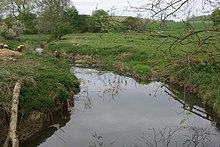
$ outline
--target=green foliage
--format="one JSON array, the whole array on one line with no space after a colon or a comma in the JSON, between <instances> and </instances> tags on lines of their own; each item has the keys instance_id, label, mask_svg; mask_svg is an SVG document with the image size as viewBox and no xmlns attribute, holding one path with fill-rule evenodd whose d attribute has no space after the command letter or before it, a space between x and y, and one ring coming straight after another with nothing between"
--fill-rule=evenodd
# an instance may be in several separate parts
<instances>
[{"instance_id":1,"label":"green foliage","mask_svg":"<svg viewBox=\"0 0 220 147\"><path fill-rule=\"evenodd\" d=\"M62 16L63 16L63 20L68 21L66 22L70 22L69 23L75 31L79 31L81 26L80 25L80 19L78 10L74 7L70 7L72 8L68 8L68 9L63 11Z\"/></svg>"},{"instance_id":2,"label":"green foliage","mask_svg":"<svg viewBox=\"0 0 220 147\"><path fill-rule=\"evenodd\" d=\"M4 20L4 22L7 26L8 28L12 28L13 22L17 21L16 20L12 15L8 15Z\"/></svg>"},{"instance_id":3,"label":"green foliage","mask_svg":"<svg viewBox=\"0 0 220 147\"><path fill-rule=\"evenodd\" d=\"M96 26L95 27L95 22L93 18L94 17L92 17L88 15L80 15L79 14L77 23L78 27L78 31L82 33L89 32L95 32Z\"/></svg>"},{"instance_id":4,"label":"green foliage","mask_svg":"<svg viewBox=\"0 0 220 147\"><path fill-rule=\"evenodd\" d=\"M97 10L95 10L92 15L92 16L94 19L96 28L95 28L94 32L109 32L113 31L110 29L112 29L112 25L109 14L105 11L101 9Z\"/></svg>"},{"instance_id":5,"label":"green foliage","mask_svg":"<svg viewBox=\"0 0 220 147\"><path fill-rule=\"evenodd\" d=\"M53 0L52 4L50 0L42 0L40 1L36 1L37 4L41 11L40 12L40 16L38 19L38 28L41 33L51 34L52 33L55 31L55 32L59 29L56 27L61 26L65 28L65 27L61 25L61 23L65 23L66 26L67 21L65 20L63 20L63 16L64 10L69 8L70 6L71 8L70 1L71 0L61 0L63 1L57 0Z\"/></svg>"},{"instance_id":6,"label":"green foliage","mask_svg":"<svg viewBox=\"0 0 220 147\"><path fill-rule=\"evenodd\" d=\"M26 34L36 34L37 32L37 27L36 29L37 23L37 15L33 13L27 12L23 12L25 13L20 13L18 17L20 21L24 24L25 27L24 32Z\"/></svg>"},{"instance_id":7,"label":"green foliage","mask_svg":"<svg viewBox=\"0 0 220 147\"><path fill-rule=\"evenodd\" d=\"M58 23L52 33L52 37L55 39L61 39L62 35L63 37L64 35L72 32L72 28L70 24L67 22L62 22L64 23L61 22L59 23Z\"/></svg>"},{"instance_id":8,"label":"green foliage","mask_svg":"<svg viewBox=\"0 0 220 147\"><path fill-rule=\"evenodd\" d=\"M134 17L128 16L130 17L128 17L122 22L125 28L125 30L130 30L139 31L139 27L141 23L141 22L140 18Z\"/></svg>"},{"instance_id":9,"label":"green foliage","mask_svg":"<svg viewBox=\"0 0 220 147\"><path fill-rule=\"evenodd\" d=\"M213 25L216 26L220 25L220 9L216 9L212 12L211 17L212 22L213 20Z\"/></svg>"},{"instance_id":10,"label":"green foliage","mask_svg":"<svg viewBox=\"0 0 220 147\"><path fill-rule=\"evenodd\" d=\"M5 23L1 23L0 26L0 34L3 38L7 38L7 36L8 32L7 34L8 29L7 25Z\"/></svg>"},{"instance_id":11,"label":"green foliage","mask_svg":"<svg viewBox=\"0 0 220 147\"><path fill-rule=\"evenodd\" d=\"M0 35L6 39L14 40L18 38L19 35L23 34L24 29L24 25L18 20L15 21L14 19L10 20L9 18L7 19L5 19L4 22L0 23Z\"/></svg>"}]
</instances>

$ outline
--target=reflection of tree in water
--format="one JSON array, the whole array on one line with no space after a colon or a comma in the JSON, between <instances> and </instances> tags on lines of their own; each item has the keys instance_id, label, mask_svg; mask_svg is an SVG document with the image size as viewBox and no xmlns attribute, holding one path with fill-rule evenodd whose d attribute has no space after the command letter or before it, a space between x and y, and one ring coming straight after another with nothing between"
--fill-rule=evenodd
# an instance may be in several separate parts
<instances>
[{"instance_id":1,"label":"reflection of tree in water","mask_svg":"<svg viewBox=\"0 0 220 147\"><path fill-rule=\"evenodd\" d=\"M208 147L206 146L214 147L218 147L218 144L213 143L212 140L213 137L220 137L219 135L210 133L211 132L209 129L205 128L200 128L193 126L185 126L183 127L178 127L174 129L169 128L159 129L154 129L156 128L151 129L147 132L144 133L138 138L141 144L143 144L147 147L168 147L172 146L179 147ZM177 140L179 139L175 136L179 136L180 141ZM147 137L150 136L152 137Z\"/></svg>"},{"instance_id":2,"label":"reflection of tree in water","mask_svg":"<svg viewBox=\"0 0 220 147\"><path fill-rule=\"evenodd\" d=\"M166 88L165 92L175 100L179 102L182 106L181 107L183 110L183 112L179 112L183 114L186 110L187 113L184 113L188 115L190 114L194 114L200 117L201 118L205 119L212 122L216 127L217 128L220 130L220 125L217 123L218 121L215 122L216 116L215 118L215 113L210 109L203 103L202 103L201 99L186 92L186 90L182 91L183 90L174 90L178 88L175 87L173 88L167 85L166 84Z\"/></svg>"},{"instance_id":3,"label":"reflection of tree in water","mask_svg":"<svg viewBox=\"0 0 220 147\"><path fill-rule=\"evenodd\" d=\"M220 129L220 124L216 123L219 121L215 121L216 117L215 116L216 114L209 108L197 97L191 94L185 90L180 89L179 87L173 86L169 86L169 85L158 82L153 83L156 84L158 88L153 90L154 91L150 93L150 96L152 96L156 98L159 98L161 94L165 92L166 93L173 99L177 101L183 106L180 107L184 110L176 113L186 115L186 119L181 120L181 123L185 122L189 115L194 114L202 118L212 122L216 127L219 131Z\"/></svg>"},{"instance_id":4,"label":"reflection of tree in water","mask_svg":"<svg viewBox=\"0 0 220 147\"><path fill-rule=\"evenodd\" d=\"M134 142L134 146L136 147L140 146L149 147L209 147L219 147L219 145L212 142L212 138L214 137L216 138L220 137L218 134L212 134L210 129L205 128L201 128L193 126L183 126L175 128L174 129L166 127L162 129L158 129L154 128L148 130L141 135L137 137L138 142ZM91 133L93 140L89 147L106 147L117 146L117 142L113 141L106 141L104 137L100 135L96 132Z\"/></svg>"},{"instance_id":5,"label":"reflection of tree in water","mask_svg":"<svg viewBox=\"0 0 220 147\"><path fill-rule=\"evenodd\" d=\"M101 95L98 95L102 98L105 99L107 95L111 97L110 101L112 100L114 101L116 96L117 96L121 93L119 92L123 92L124 88L126 87L128 82L126 77L121 76L111 73L105 73L104 75L99 77L99 81L103 83L104 86L105 84L105 88Z\"/></svg>"},{"instance_id":6,"label":"reflection of tree in water","mask_svg":"<svg viewBox=\"0 0 220 147\"><path fill-rule=\"evenodd\" d=\"M91 147L112 147L114 145L114 141L112 141L108 142L110 141L106 142L104 141L103 136L97 134L97 132L93 132L95 133L91 133L93 139L93 143L90 145L88 146Z\"/></svg>"},{"instance_id":7,"label":"reflection of tree in water","mask_svg":"<svg viewBox=\"0 0 220 147\"><path fill-rule=\"evenodd\" d=\"M81 68L75 68L75 70L73 72L80 77L83 76L83 79L81 79L81 91L75 98L76 101L80 101L84 103L84 110L87 110L92 108L92 100L90 96L92 92L96 92L99 97L104 100L115 101L115 98L127 87L128 83L129 82L137 87L139 85L135 80L122 76L109 72L102 72L94 70L90 70ZM93 91L90 89L89 88L90 86L95 87L95 86L100 87L100 89Z\"/></svg>"}]
</instances>

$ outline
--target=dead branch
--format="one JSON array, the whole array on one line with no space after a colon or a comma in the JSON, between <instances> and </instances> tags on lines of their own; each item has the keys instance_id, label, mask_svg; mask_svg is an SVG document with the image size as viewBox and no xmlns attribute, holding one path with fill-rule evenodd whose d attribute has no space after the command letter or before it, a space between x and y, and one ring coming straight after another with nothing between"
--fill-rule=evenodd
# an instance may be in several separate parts
<instances>
[{"instance_id":1,"label":"dead branch","mask_svg":"<svg viewBox=\"0 0 220 147\"><path fill-rule=\"evenodd\" d=\"M9 129L8 134L3 147L9 147L10 142L12 145L12 147L19 147L19 139L18 139L16 134L17 128L18 111L19 98L21 86L21 81L18 80L15 85L13 92L12 104L11 109L11 115Z\"/></svg>"}]
</instances>

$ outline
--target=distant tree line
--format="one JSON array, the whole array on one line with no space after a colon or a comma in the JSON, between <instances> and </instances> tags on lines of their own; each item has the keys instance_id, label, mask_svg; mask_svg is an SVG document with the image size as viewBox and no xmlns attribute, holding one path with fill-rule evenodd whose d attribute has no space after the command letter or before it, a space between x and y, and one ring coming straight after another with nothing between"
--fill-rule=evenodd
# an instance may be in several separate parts
<instances>
[{"instance_id":1,"label":"distant tree line","mask_svg":"<svg viewBox=\"0 0 220 147\"><path fill-rule=\"evenodd\" d=\"M10 39L14 39L21 34L50 34L55 39L61 39L62 36L69 33L81 33L88 32L97 33L112 32L116 31L117 32L130 30L137 31L141 31L141 24L145 23L142 18L136 17L127 17L122 20L117 20L115 16L110 16L108 12L101 9L92 11L94 12L90 15L85 15L79 14L78 10L71 4L71 0L1 0L0 5L0 35L6 38ZM220 21L219 8L212 13L211 18L215 25L220 24L219 19Z\"/></svg>"}]
</instances>

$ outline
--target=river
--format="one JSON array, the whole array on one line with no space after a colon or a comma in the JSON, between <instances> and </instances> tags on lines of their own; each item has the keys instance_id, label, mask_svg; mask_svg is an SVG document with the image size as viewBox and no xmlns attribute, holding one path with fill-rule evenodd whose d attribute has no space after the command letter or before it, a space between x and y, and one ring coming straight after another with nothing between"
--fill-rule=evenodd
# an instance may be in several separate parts
<instances>
[{"instance_id":1,"label":"river","mask_svg":"<svg viewBox=\"0 0 220 147\"><path fill-rule=\"evenodd\" d=\"M64 120L58 122L62 126L58 129L52 128L48 129L21 145L23 147L110 147L141 147L156 146L160 147L169 146L176 146L180 147L185 146L220 146L220 131L219 126L214 120L213 113L205 108L198 98L182 90L157 81L153 81L146 83L139 83L135 80L129 77L118 75L112 72L104 71L99 71L92 69L76 67L72 67L71 72L75 74L81 82L81 90L79 94L74 96L75 104L71 111L71 115Z\"/></svg>"}]
</instances>

